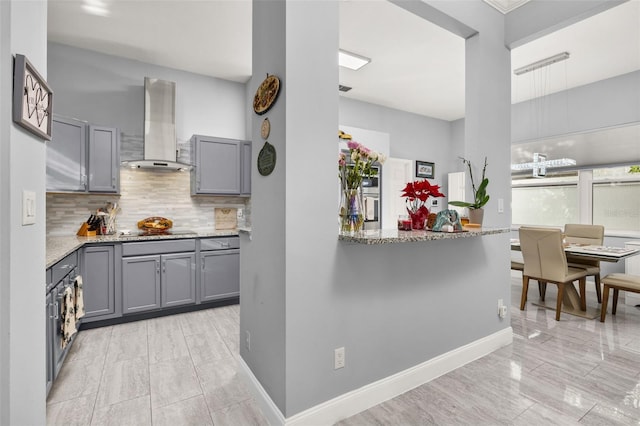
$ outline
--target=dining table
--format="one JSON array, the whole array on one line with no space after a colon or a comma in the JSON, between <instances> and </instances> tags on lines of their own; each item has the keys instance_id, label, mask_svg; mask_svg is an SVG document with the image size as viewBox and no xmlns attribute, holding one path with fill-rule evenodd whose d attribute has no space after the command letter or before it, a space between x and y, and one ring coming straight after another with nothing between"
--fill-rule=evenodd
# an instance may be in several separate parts
<instances>
[{"instance_id":1,"label":"dining table","mask_svg":"<svg viewBox=\"0 0 640 426\"><path fill-rule=\"evenodd\" d=\"M564 249L568 262L570 262L575 259L584 259L615 263L632 256L640 255L640 249L572 243L564 243ZM565 285L563 299L562 312L585 318L592 319L600 316L600 307L587 307L585 311L580 308L580 296L574 284ZM556 310L556 300L544 298L545 300L532 301L532 304L552 310ZM511 250L516 251L521 251L520 243L518 239L511 239Z\"/></svg>"}]
</instances>

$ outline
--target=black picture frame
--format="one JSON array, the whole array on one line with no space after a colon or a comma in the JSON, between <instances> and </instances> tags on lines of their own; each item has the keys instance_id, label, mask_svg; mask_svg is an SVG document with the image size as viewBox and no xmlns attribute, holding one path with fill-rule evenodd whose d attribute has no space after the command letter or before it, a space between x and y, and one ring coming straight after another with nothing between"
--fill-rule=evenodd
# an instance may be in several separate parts
<instances>
[{"instance_id":1,"label":"black picture frame","mask_svg":"<svg viewBox=\"0 0 640 426\"><path fill-rule=\"evenodd\" d=\"M431 162L419 161L416 160L415 169L415 173L416 177L423 178L434 178L435 163Z\"/></svg>"},{"instance_id":2,"label":"black picture frame","mask_svg":"<svg viewBox=\"0 0 640 426\"><path fill-rule=\"evenodd\" d=\"M50 89L45 80L37 71L24 55L16 54L14 61L13 102L13 121L34 134L46 140L51 140L52 109L53 103L53 91Z\"/></svg>"}]
</instances>

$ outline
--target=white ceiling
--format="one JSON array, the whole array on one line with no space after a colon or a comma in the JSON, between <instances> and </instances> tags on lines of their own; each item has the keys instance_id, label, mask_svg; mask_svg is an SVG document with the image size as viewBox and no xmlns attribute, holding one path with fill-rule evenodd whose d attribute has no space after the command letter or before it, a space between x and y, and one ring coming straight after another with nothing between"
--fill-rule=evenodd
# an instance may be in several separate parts
<instances>
[{"instance_id":1,"label":"white ceiling","mask_svg":"<svg viewBox=\"0 0 640 426\"><path fill-rule=\"evenodd\" d=\"M70 45L169 67L245 83L251 74L251 0L49 0L48 34L50 40ZM344 96L446 120L452 120L464 117L464 41L385 0L342 0L340 4L340 48L372 58L372 62L357 72L340 68L340 83L354 88ZM640 0L633 0L513 50L512 61L514 69L566 50L572 58L549 67L543 91L547 94L640 69ZM532 81L535 72L512 78L512 99L519 102L540 93L540 83L535 90ZM109 16L88 15L81 6L87 2L103 6ZM504 7L519 6L521 2L512 0L495 0Z\"/></svg>"}]
</instances>

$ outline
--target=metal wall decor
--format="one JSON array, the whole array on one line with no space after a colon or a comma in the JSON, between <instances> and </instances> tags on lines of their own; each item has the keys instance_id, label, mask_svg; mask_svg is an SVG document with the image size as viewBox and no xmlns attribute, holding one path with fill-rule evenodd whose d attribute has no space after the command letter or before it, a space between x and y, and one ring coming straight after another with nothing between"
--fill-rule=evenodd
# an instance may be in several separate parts
<instances>
[{"instance_id":1,"label":"metal wall decor","mask_svg":"<svg viewBox=\"0 0 640 426\"><path fill-rule=\"evenodd\" d=\"M265 114L274 104L278 96L280 85L280 79L276 76L267 74L267 77L262 82L257 89L254 97L253 104L254 112L259 115Z\"/></svg>"},{"instance_id":2,"label":"metal wall decor","mask_svg":"<svg viewBox=\"0 0 640 426\"><path fill-rule=\"evenodd\" d=\"M257 160L257 167L259 172L262 176L266 176L270 175L273 171L275 167L276 161L276 151L274 146L267 141L266 140L264 145L260 151Z\"/></svg>"},{"instance_id":3,"label":"metal wall decor","mask_svg":"<svg viewBox=\"0 0 640 426\"><path fill-rule=\"evenodd\" d=\"M265 118L262 123L261 126L261 135L263 139L267 139L270 133L270 122L268 118Z\"/></svg>"},{"instance_id":4,"label":"metal wall decor","mask_svg":"<svg viewBox=\"0 0 640 426\"><path fill-rule=\"evenodd\" d=\"M16 54L14 62L13 121L38 136L51 141L51 127L53 96L53 92L48 86L46 82L24 55Z\"/></svg>"}]
</instances>

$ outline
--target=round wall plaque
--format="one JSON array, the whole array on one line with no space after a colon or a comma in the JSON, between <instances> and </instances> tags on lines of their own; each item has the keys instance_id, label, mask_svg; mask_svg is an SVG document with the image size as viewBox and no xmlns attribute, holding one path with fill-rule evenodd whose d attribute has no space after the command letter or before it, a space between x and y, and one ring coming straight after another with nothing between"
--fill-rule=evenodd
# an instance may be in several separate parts
<instances>
[{"instance_id":1,"label":"round wall plaque","mask_svg":"<svg viewBox=\"0 0 640 426\"><path fill-rule=\"evenodd\" d=\"M266 113L274 104L279 92L280 81L279 78L274 75L267 75L267 76L257 89L254 97L253 104L254 111L259 115Z\"/></svg>"},{"instance_id":2,"label":"round wall plaque","mask_svg":"<svg viewBox=\"0 0 640 426\"><path fill-rule=\"evenodd\" d=\"M270 122L268 118L265 118L262 123L261 126L261 135L263 139L267 139L270 133Z\"/></svg>"},{"instance_id":3,"label":"round wall plaque","mask_svg":"<svg viewBox=\"0 0 640 426\"><path fill-rule=\"evenodd\" d=\"M257 160L257 167L260 174L264 176L267 176L272 173L275 167L276 161L276 151L274 146L267 141L266 140L264 145L260 151Z\"/></svg>"}]
</instances>

